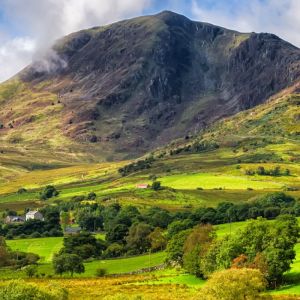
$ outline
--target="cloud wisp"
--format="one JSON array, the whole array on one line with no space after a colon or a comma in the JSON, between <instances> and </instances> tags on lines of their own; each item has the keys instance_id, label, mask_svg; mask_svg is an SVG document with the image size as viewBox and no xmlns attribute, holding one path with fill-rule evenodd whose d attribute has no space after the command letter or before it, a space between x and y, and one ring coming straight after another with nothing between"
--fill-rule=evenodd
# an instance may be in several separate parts
<instances>
[{"instance_id":1,"label":"cloud wisp","mask_svg":"<svg viewBox=\"0 0 300 300\"><path fill-rule=\"evenodd\" d=\"M144 10L150 5L151 0L44 0L40 1L32 0L0 0L2 6L1 8L11 23L16 24L16 28L25 34L21 37L0 37L0 82L12 76L28 64L33 60L40 60L51 46L55 40L65 35L78 30L95 26L103 25L126 18L137 16L143 14ZM39 67L43 67L42 63Z\"/></svg>"}]
</instances>

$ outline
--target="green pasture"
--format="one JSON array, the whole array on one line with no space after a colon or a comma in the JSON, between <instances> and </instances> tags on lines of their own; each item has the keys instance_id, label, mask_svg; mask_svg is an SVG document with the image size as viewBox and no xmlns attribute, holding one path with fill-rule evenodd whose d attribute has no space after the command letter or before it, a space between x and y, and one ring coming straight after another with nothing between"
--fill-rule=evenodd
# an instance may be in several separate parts
<instances>
[{"instance_id":1,"label":"green pasture","mask_svg":"<svg viewBox=\"0 0 300 300\"><path fill-rule=\"evenodd\" d=\"M58 252L62 248L63 242L63 237L48 237L46 238L33 238L27 239L7 240L7 242L8 246L13 250L17 251L16 250L25 252L29 252L37 254L41 257L40 262L51 262L53 255Z\"/></svg>"},{"instance_id":2,"label":"green pasture","mask_svg":"<svg viewBox=\"0 0 300 300\"><path fill-rule=\"evenodd\" d=\"M173 175L160 178L162 185L176 189L195 189L199 188L208 189L213 189L217 188L235 190L244 190L250 188L256 190L270 190L279 189L283 187L283 183L276 182L271 179L267 180L260 180L256 178L252 178L249 176L235 176L219 174L201 173L197 173L195 174L187 174Z\"/></svg>"},{"instance_id":3,"label":"green pasture","mask_svg":"<svg viewBox=\"0 0 300 300\"><path fill-rule=\"evenodd\" d=\"M108 274L121 274L131 272L150 267L153 267L164 263L166 256L165 252L156 252L158 253L147 254L134 257L116 259L104 260L98 260L86 263L85 262L85 266L86 270L84 274L78 275L81 277L91 277L95 276L97 268L102 268L106 269Z\"/></svg>"}]
</instances>

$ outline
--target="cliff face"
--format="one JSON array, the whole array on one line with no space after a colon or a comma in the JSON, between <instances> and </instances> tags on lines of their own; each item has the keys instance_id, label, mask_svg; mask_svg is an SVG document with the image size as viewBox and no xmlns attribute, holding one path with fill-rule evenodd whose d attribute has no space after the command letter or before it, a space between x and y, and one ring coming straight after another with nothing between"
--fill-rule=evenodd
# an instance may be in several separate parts
<instances>
[{"instance_id":1,"label":"cliff face","mask_svg":"<svg viewBox=\"0 0 300 300\"><path fill-rule=\"evenodd\" d=\"M25 69L18 77L34 90L37 86L44 91L57 95L59 102L63 104L62 113L58 116L63 134L74 141L91 143L93 148L109 147L110 151L118 153L123 156L140 154L188 133L192 133L225 116L231 115L264 102L272 95L298 81L300 77L300 50L290 44L271 34L243 34L205 23L194 22L180 15L170 12L163 12L157 15L142 17L116 23L108 26L89 29L72 34L58 41L52 49L56 50L43 62L37 62Z\"/></svg>"}]
</instances>

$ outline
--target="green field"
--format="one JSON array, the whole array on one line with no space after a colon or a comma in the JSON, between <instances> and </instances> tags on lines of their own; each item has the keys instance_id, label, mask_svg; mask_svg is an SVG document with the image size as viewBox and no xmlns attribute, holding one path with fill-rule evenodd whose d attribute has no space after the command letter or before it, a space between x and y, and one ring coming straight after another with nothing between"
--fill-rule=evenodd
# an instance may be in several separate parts
<instances>
[{"instance_id":1,"label":"green field","mask_svg":"<svg viewBox=\"0 0 300 300\"><path fill-rule=\"evenodd\" d=\"M96 276L96 269L101 268L106 269L107 274L123 274L137 271L141 269L157 266L163 264L165 260L166 256L165 252L159 252L150 254L148 254L132 257L115 259L101 260L97 260L89 262L84 263L85 268L85 272L81 274L75 274L74 277L83 277L88 278ZM7 279L26 278L25 271L21 269L17 270L13 270L9 268L1 269L0 275L1 279ZM38 265L38 270L39 274L54 275L54 271L51 262L46 261ZM53 253L48 252L48 255L53 255ZM67 274L62 277L69 277L69 275ZM36 247L35 253L39 252Z\"/></svg>"},{"instance_id":2,"label":"green field","mask_svg":"<svg viewBox=\"0 0 300 300\"><path fill-rule=\"evenodd\" d=\"M103 268L107 270L108 274L118 274L127 273L159 265L163 263L167 255L163 252L157 252L159 253L147 254L134 257L116 259L104 260L94 261L89 263L85 263L86 272L78 276L83 277L91 277L95 276L95 273L98 268Z\"/></svg>"},{"instance_id":3,"label":"green field","mask_svg":"<svg viewBox=\"0 0 300 300\"><path fill-rule=\"evenodd\" d=\"M40 262L51 262L53 255L54 254L58 252L62 247L63 243L63 238L61 237L48 237L46 238L33 238L27 239L11 240L7 240L7 244L12 250L16 250L25 252L29 252L37 254L41 257Z\"/></svg>"},{"instance_id":4,"label":"green field","mask_svg":"<svg viewBox=\"0 0 300 300\"><path fill-rule=\"evenodd\" d=\"M256 178L241 176L236 176L216 174L199 173L197 174L186 174L174 175L161 178L162 185L177 189L196 189L200 187L206 189L210 189L219 188L226 189L241 190L250 188L255 189L279 189L285 184L276 182L269 180L259 180Z\"/></svg>"}]
</instances>

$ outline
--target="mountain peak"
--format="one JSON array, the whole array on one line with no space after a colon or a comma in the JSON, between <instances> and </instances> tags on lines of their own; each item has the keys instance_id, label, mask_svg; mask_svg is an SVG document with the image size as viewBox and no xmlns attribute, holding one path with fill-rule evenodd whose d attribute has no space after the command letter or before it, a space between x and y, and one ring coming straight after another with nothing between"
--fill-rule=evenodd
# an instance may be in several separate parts
<instances>
[{"instance_id":1,"label":"mountain peak","mask_svg":"<svg viewBox=\"0 0 300 300\"><path fill-rule=\"evenodd\" d=\"M16 135L29 144L39 143L32 137L43 140L38 129L34 135L35 125L49 130L48 144L58 147L57 141L52 141L52 131L60 135L59 141L66 139L68 145L74 143L81 146L87 144L94 154L121 158L129 155L138 155L186 134L198 132L217 120L265 102L269 97L298 81L300 77L300 50L281 40L265 34L244 34L209 24L191 21L186 17L170 11L164 11L156 15L143 17L75 33L64 38L53 48L57 51L45 64L49 67L53 63L55 67L44 70L35 64L31 65L19 77L22 85L27 87L28 97L17 95L7 101L0 113L0 119L5 126L7 135ZM22 107L23 111L12 110L13 106ZM17 104L22 98L22 105ZM50 125L49 119L54 120Z\"/></svg>"}]
</instances>

